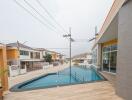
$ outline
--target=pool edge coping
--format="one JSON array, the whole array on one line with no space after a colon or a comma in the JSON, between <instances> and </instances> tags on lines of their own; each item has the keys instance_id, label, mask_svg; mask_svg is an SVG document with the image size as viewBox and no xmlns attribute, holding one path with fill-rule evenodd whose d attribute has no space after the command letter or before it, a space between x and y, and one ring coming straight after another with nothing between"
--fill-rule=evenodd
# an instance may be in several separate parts
<instances>
[{"instance_id":1,"label":"pool edge coping","mask_svg":"<svg viewBox=\"0 0 132 100\"><path fill-rule=\"evenodd\" d=\"M57 85L49 86L40 87L25 89L19 89L19 87L23 87L22 86L27 84L33 81L35 81L45 76L52 75L52 74L56 74L57 72L50 73L44 74L41 75L33 78L25 81L17 84L10 88L9 91L12 92L19 92L30 91L40 89L45 89L59 87L68 86L72 85L76 85L90 83L100 82L104 81L108 81L103 75L98 72L100 71L95 72L102 78L102 80L90 81L84 82L72 83L66 84L62 84L58 86ZM94 70L96 71L95 68Z\"/></svg>"}]
</instances>

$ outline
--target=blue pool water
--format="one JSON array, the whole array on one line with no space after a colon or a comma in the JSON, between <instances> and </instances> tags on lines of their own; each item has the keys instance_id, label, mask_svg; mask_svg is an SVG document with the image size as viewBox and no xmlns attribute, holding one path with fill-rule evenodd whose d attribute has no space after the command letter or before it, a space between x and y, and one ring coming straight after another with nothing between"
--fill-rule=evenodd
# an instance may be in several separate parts
<instances>
[{"instance_id":1,"label":"blue pool water","mask_svg":"<svg viewBox=\"0 0 132 100\"><path fill-rule=\"evenodd\" d=\"M15 91L16 90L20 91L23 90L27 90L41 88L52 87L65 85L72 84L82 83L96 81L103 80L103 76L102 78L98 72L97 72L92 68L86 68L76 67L72 67L71 70L71 77L70 74L70 68L67 68L59 72L50 74L43 76L37 78L24 83L18 85L11 89Z\"/></svg>"}]
</instances>

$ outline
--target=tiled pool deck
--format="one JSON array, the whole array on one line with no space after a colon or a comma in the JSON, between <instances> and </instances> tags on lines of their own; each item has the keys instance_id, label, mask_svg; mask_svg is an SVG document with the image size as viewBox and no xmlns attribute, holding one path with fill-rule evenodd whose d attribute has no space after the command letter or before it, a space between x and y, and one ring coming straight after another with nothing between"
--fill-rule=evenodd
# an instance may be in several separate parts
<instances>
[{"instance_id":1,"label":"tiled pool deck","mask_svg":"<svg viewBox=\"0 0 132 100\"><path fill-rule=\"evenodd\" d=\"M8 92L5 96L4 100L124 100L120 98L115 94L115 91L112 85L107 81L102 81L104 82L99 82L83 84L67 86L62 87L58 87L46 89L42 89L29 91L19 92ZM15 77L10 78L10 86L12 86L16 84L32 78L43 74L46 73L53 72L64 69L67 66L62 66L64 67L59 67L51 68L41 71L43 70L28 73L24 75L22 75Z\"/></svg>"}]
</instances>

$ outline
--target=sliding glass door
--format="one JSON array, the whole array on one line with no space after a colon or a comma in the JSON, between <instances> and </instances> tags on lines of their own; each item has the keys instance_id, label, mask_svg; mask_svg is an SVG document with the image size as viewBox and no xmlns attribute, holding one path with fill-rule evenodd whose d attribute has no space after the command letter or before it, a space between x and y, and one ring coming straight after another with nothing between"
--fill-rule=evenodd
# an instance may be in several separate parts
<instances>
[{"instance_id":1,"label":"sliding glass door","mask_svg":"<svg viewBox=\"0 0 132 100\"><path fill-rule=\"evenodd\" d=\"M115 52L111 52L110 61L110 72L116 73L116 68L117 56L117 51L113 51Z\"/></svg>"},{"instance_id":2,"label":"sliding glass door","mask_svg":"<svg viewBox=\"0 0 132 100\"><path fill-rule=\"evenodd\" d=\"M116 69L117 57L117 45L112 45L104 47L103 48L102 55L103 53L102 58L103 71L112 72L112 73L116 73Z\"/></svg>"},{"instance_id":3,"label":"sliding glass door","mask_svg":"<svg viewBox=\"0 0 132 100\"><path fill-rule=\"evenodd\" d=\"M110 57L110 53L103 53L103 70L105 71L109 71L109 66L110 62L109 57Z\"/></svg>"}]
</instances>

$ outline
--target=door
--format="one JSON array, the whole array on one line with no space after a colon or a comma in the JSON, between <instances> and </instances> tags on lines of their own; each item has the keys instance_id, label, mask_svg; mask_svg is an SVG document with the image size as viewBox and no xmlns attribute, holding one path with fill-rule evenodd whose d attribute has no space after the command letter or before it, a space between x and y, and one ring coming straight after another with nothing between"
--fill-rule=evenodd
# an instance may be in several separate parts
<instances>
[{"instance_id":1,"label":"door","mask_svg":"<svg viewBox=\"0 0 132 100\"><path fill-rule=\"evenodd\" d=\"M109 65L110 67L110 53L108 51L107 53L103 53L103 70L105 71L109 71L110 70Z\"/></svg>"},{"instance_id":2,"label":"door","mask_svg":"<svg viewBox=\"0 0 132 100\"><path fill-rule=\"evenodd\" d=\"M110 72L116 73L116 68L117 56L117 51L113 51L112 53L111 51L110 60Z\"/></svg>"}]
</instances>

